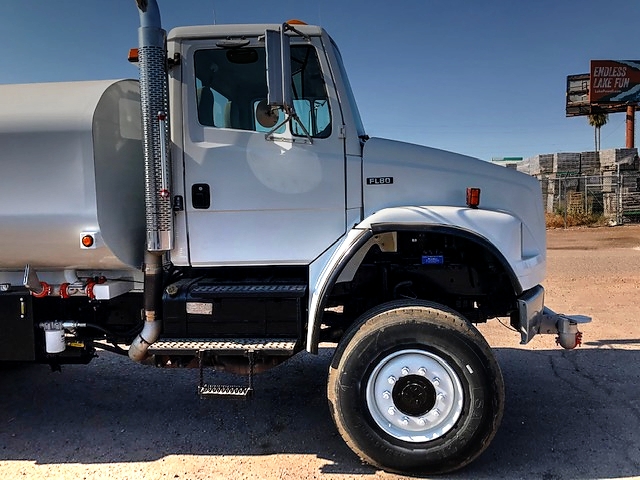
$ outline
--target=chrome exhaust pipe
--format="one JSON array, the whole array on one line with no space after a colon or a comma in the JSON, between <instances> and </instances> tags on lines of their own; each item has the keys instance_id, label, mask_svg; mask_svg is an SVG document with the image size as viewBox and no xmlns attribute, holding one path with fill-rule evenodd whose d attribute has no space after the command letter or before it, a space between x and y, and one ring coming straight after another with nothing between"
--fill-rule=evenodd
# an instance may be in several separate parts
<instances>
[{"instance_id":1,"label":"chrome exhaust pipe","mask_svg":"<svg viewBox=\"0 0 640 480\"><path fill-rule=\"evenodd\" d=\"M173 243L171 196L169 192L170 165L168 160L169 144L168 101L167 72L166 33L161 27L160 13L156 0L136 0L140 19L140 26L138 30L139 48L138 47L144 158L145 186L146 245L144 265L144 326L130 346L128 354L133 361L142 362L148 357L148 348L159 338L161 331L161 321L160 314L163 276L162 263L163 253L172 249Z\"/></svg>"},{"instance_id":2,"label":"chrome exhaust pipe","mask_svg":"<svg viewBox=\"0 0 640 480\"><path fill-rule=\"evenodd\" d=\"M170 151L169 138L167 73L166 33L161 27L160 14L156 0L136 0L139 9L140 25L138 32L139 44L138 52L139 58L139 74L145 166L145 203L147 242L147 250L153 252L167 252L173 247L173 224L171 198L168 186L170 182L170 168L168 157Z\"/></svg>"}]
</instances>

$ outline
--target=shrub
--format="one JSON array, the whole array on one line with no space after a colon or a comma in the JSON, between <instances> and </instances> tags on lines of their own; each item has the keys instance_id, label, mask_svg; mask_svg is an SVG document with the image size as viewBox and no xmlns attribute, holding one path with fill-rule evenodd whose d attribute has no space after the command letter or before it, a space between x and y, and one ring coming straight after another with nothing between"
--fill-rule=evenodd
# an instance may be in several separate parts
<instances>
[{"instance_id":1,"label":"shrub","mask_svg":"<svg viewBox=\"0 0 640 480\"><path fill-rule=\"evenodd\" d=\"M557 213L546 213L546 227L550 229L553 228L560 228L582 226L604 226L608 224L608 219L601 214L577 213L569 213L566 217L566 225L565 222L565 215L561 212Z\"/></svg>"}]
</instances>

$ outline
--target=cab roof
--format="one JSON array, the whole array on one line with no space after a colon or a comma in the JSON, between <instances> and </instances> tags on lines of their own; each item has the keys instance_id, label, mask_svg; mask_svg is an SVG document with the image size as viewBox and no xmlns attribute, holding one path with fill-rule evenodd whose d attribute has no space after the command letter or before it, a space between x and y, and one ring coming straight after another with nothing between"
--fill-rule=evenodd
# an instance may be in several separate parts
<instances>
[{"instance_id":1,"label":"cab roof","mask_svg":"<svg viewBox=\"0 0 640 480\"><path fill-rule=\"evenodd\" d=\"M167 40L172 41L184 39L198 39L226 37L253 36L264 35L265 29L276 30L281 28L283 24L231 24L227 25L211 25L185 26L173 28L168 35ZM323 32L322 27L311 25L304 25L294 24L293 27L303 33L310 36L321 36Z\"/></svg>"}]
</instances>

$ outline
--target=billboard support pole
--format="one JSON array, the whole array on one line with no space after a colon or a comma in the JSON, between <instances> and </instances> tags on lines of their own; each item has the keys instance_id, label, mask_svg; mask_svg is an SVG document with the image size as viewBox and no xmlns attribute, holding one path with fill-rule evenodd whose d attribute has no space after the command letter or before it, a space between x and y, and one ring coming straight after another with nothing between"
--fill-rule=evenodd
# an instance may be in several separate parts
<instances>
[{"instance_id":1,"label":"billboard support pole","mask_svg":"<svg viewBox=\"0 0 640 480\"><path fill-rule=\"evenodd\" d=\"M634 148L635 116L635 105L627 105L626 116L626 148Z\"/></svg>"}]
</instances>

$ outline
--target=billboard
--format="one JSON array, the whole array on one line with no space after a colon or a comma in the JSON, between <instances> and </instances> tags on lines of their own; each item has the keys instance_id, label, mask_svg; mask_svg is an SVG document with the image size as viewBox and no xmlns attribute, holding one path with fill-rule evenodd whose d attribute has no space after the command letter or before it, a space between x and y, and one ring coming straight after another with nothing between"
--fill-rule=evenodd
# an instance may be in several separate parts
<instances>
[{"instance_id":1,"label":"billboard","mask_svg":"<svg viewBox=\"0 0 640 480\"><path fill-rule=\"evenodd\" d=\"M590 66L589 103L594 104L618 104L636 103L640 102L640 61L606 60L592 60Z\"/></svg>"},{"instance_id":2,"label":"billboard","mask_svg":"<svg viewBox=\"0 0 640 480\"><path fill-rule=\"evenodd\" d=\"M567 75L566 102L566 115L570 116L587 115L591 114L591 106L589 102L589 90L590 74Z\"/></svg>"}]
</instances>

